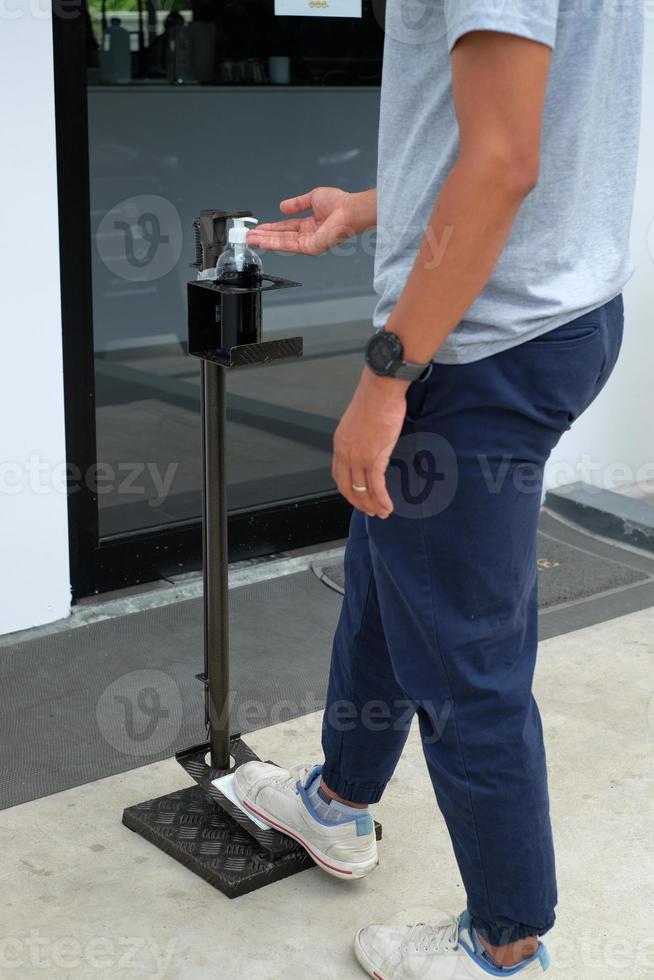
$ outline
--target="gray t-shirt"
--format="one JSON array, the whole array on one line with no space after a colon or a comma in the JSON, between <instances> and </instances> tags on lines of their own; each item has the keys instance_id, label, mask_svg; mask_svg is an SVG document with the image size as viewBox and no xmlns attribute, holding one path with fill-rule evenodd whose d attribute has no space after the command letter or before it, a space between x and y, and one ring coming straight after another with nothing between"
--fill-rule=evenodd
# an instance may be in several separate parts
<instances>
[{"instance_id":1,"label":"gray t-shirt","mask_svg":"<svg viewBox=\"0 0 654 980\"><path fill-rule=\"evenodd\" d=\"M494 30L538 40L554 48L544 116L540 180L521 207L508 243L488 283L434 358L446 364L473 361L526 341L607 302L621 291L633 271L628 245L638 149L644 16L641 0L387 0L378 168L378 233L374 284L379 297L373 324L381 329L401 294L439 191L456 158L459 131L452 100L450 52L458 39L472 30Z\"/></svg>"}]
</instances>

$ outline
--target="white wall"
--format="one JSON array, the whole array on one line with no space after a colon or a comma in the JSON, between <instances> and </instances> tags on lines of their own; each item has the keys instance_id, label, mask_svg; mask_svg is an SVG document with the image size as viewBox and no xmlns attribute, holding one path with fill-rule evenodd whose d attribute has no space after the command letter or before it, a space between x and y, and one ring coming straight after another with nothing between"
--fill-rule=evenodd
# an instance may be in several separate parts
<instances>
[{"instance_id":1,"label":"white wall","mask_svg":"<svg viewBox=\"0 0 654 980\"><path fill-rule=\"evenodd\" d=\"M58 619L68 614L70 602L66 501L64 477L65 456L54 111L52 49L52 28L48 4L19 3L3 5L0 24L0 87L2 110L2 152L0 156L0 186L3 194L0 215L0 527L0 634Z\"/></svg>"},{"instance_id":2,"label":"white wall","mask_svg":"<svg viewBox=\"0 0 654 980\"><path fill-rule=\"evenodd\" d=\"M650 13L646 26L644 94L641 134L641 148L632 233L632 248L637 272L625 290L625 334L621 355L613 375L597 400L562 439L552 456L546 474L547 486L560 485L580 479L608 488L624 484L654 480L654 420L652 410L654 403L654 16Z\"/></svg>"}]
</instances>

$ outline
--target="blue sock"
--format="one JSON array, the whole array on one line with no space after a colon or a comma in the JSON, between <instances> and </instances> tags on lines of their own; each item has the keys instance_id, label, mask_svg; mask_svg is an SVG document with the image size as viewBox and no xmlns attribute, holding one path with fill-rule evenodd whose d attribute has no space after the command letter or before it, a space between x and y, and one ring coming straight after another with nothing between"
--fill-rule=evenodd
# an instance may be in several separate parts
<instances>
[{"instance_id":1,"label":"blue sock","mask_svg":"<svg viewBox=\"0 0 654 980\"><path fill-rule=\"evenodd\" d=\"M479 936L476 930L474 927L471 931L476 953L479 957L487 961L494 969L502 970L503 968L486 949Z\"/></svg>"},{"instance_id":2,"label":"blue sock","mask_svg":"<svg viewBox=\"0 0 654 980\"><path fill-rule=\"evenodd\" d=\"M520 963L511 967L503 967L487 950L481 940L474 926L470 931L473 941L476 955L490 964L494 969L502 971L511 970L515 970L520 968ZM524 960L526 965L531 960Z\"/></svg>"},{"instance_id":3,"label":"blue sock","mask_svg":"<svg viewBox=\"0 0 654 980\"><path fill-rule=\"evenodd\" d=\"M332 799L324 791L321 786L321 778L319 773L306 789L307 796L313 808L322 819L335 824L341 823L363 815L368 812L367 809L349 806Z\"/></svg>"}]
</instances>

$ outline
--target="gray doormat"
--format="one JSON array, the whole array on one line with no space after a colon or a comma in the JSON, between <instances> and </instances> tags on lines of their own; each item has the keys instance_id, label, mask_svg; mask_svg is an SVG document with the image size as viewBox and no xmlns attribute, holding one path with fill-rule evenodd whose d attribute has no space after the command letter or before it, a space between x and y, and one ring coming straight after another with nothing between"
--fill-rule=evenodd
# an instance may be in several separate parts
<instances>
[{"instance_id":1,"label":"gray doormat","mask_svg":"<svg viewBox=\"0 0 654 980\"><path fill-rule=\"evenodd\" d=\"M542 510L538 540L538 565L540 618L539 633L541 639L545 639L624 615L654 605L654 559L647 554L603 540L589 532L574 526L547 510ZM319 579L334 592L343 596L345 589L343 561L326 564L314 563L311 567Z\"/></svg>"},{"instance_id":2,"label":"gray doormat","mask_svg":"<svg viewBox=\"0 0 654 980\"><path fill-rule=\"evenodd\" d=\"M202 684L194 678L202 669L201 600L191 599L15 643L0 650L0 809L157 761L204 740ZM342 599L310 570L230 590L232 729L246 733L318 710L324 705L332 637ZM547 638L654 605L654 558L602 541L543 512L540 538L541 638Z\"/></svg>"},{"instance_id":3,"label":"gray doormat","mask_svg":"<svg viewBox=\"0 0 654 980\"><path fill-rule=\"evenodd\" d=\"M177 751L205 740L202 685L194 676L203 670L201 600L193 599L30 640L0 649L0 809L173 756ZM251 731L317 710L324 704L332 637L340 606L340 598L326 588L308 571L230 590L231 642L232 731Z\"/></svg>"},{"instance_id":4,"label":"gray doormat","mask_svg":"<svg viewBox=\"0 0 654 980\"><path fill-rule=\"evenodd\" d=\"M539 608L544 609L563 603L572 602L648 579L647 573L616 561L580 551L572 546L539 533L538 540L538 556ZM319 579L343 596L345 589L344 565L342 561L321 567L317 565L312 566Z\"/></svg>"}]
</instances>

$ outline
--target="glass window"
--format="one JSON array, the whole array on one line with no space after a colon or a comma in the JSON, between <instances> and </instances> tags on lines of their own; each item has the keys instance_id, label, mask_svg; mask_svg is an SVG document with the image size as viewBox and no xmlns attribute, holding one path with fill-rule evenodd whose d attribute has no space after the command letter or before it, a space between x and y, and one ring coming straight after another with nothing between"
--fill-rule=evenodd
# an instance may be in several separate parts
<instances>
[{"instance_id":1,"label":"glass window","mask_svg":"<svg viewBox=\"0 0 654 980\"><path fill-rule=\"evenodd\" d=\"M102 537L200 518L199 362L186 355L186 281L194 276L193 217L206 208L249 209L262 221L278 217L278 200L322 184L358 190L375 184L379 90L373 83L365 45L359 61L349 53L350 30L363 30L360 22L272 17L272 5L223 4L210 35L216 38L213 81L171 83L167 77L133 77L130 83L102 81L91 63L88 92L93 253L93 291L99 473L100 530ZM228 463L230 508L247 509L331 490L331 435L357 380L374 304L372 284L374 238L365 236L319 258L262 253L265 271L300 281L303 288L275 292L264 298L264 336L303 334L306 354L301 361L233 372L228 379ZM106 2L105 20L117 11L130 33L130 57L134 66L139 56L139 14L131 0ZM270 32L245 30L249 10L270 21ZM285 76L285 61L271 67L290 83L270 84L271 58L290 58L290 75ZM252 57L262 69L244 80L243 64ZM198 19L182 9L185 25L214 23ZM366 30L383 36L370 10ZM102 24L102 11L95 5L89 10L94 24ZM141 32L147 40L148 10L141 17ZM226 63L242 67L226 78ZM161 30L161 12L156 13L156 32ZM378 72L380 57L370 54Z\"/></svg>"}]
</instances>

